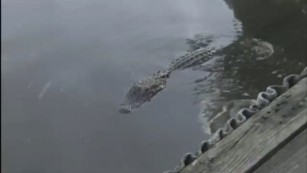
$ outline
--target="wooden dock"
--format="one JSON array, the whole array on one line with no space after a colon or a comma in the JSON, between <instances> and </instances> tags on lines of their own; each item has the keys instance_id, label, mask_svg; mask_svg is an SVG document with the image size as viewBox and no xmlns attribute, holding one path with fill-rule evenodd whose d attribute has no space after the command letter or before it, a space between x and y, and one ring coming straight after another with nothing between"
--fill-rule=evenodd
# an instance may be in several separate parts
<instances>
[{"instance_id":1,"label":"wooden dock","mask_svg":"<svg viewBox=\"0 0 307 173\"><path fill-rule=\"evenodd\" d=\"M248 172L265 173L273 172L276 173L306 173L307 139L307 134L306 130L307 124L307 77L305 77L294 86L271 102L270 105L264 108L235 130L229 135L217 143L210 149L201 155L194 161L178 172L180 173L244 173Z\"/></svg>"}]
</instances>

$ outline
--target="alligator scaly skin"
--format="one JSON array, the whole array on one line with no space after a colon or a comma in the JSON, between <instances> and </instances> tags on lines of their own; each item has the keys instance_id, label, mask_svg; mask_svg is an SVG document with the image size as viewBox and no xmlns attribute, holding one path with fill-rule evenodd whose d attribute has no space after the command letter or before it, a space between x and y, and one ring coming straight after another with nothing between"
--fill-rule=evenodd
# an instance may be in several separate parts
<instances>
[{"instance_id":1,"label":"alligator scaly skin","mask_svg":"<svg viewBox=\"0 0 307 173\"><path fill-rule=\"evenodd\" d=\"M190 52L178 58L172 62L168 69L169 71L182 70L192 67L196 66L205 62L212 58L215 52L216 51L212 48L204 47L206 48L199 48L199 49L192 52Z\"/></svg>"},{"instance_id":2,"label":"alligator scaly skin","mask_svg":"<svg viewBox=\"0 0 307 173\"><path fill-rule=\"evenodd\" d=\"M195 66L204 62L208 60L213 54L213 49L203 48L188 53L178 58L171 62L170 66L165 70L159 71L152 75L140 80L133 84L129 90L126 95L125 100L120 106L119 111L121 113L129 113L139 107L146 102L150 101L151 99L166 87L167 81L173 71L186 69Z\"/></svg>"},{"instance_id":3,"label":"alligator scaly skin","mask_svg":"<svg viewBox=\"0 0 307 173\"><path fill-rule=\"evenodd\" d=\"M271 56L273 51L273 47L268 43L254 38L252 39L244 39L221 49L217 50L209 46L209 43L204 46L197 49L193 50L178 58L171 62L170 66L166 69L162 71L159 71L151 76L145 78L138 81L132 85L130 89L126 95L125 100L121 105L119 109L119 113L129 113L134 110L140 107L144 103L149 101L156 95L165 88L167 83L167 79L170 77L171 73L177 70L182 70L193 67L199 66L210 59L215 56L220 56L226 53L229 54L229 51L238 50L242 50L249 53L248 55L250 56L254 53L258 58L259 55L264 56L260 58Z\"/></svg>"}]
</instances>

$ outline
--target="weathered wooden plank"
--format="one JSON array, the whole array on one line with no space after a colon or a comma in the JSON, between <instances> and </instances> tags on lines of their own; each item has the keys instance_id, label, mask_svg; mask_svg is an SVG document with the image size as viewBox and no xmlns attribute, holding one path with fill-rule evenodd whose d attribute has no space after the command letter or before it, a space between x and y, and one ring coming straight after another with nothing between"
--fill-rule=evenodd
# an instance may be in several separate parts
<instances>
[{"instance_id":1,"label":"weathered wooden plank","mask_svg":"<svg viewBox=\"0 0 307 173\"><path fill-rule=\"evenodd\" d=\"M300 82L285 93L273 101L270 105L251 117L251 118L212 148L203 154L191 164L184 168L180 173L237 173L250 172L254 170L291 139L306 127L307 123L307 78L303 78Z\"/></svg>"},{"instance_id":2,"label":"weathered wooden plank","mask_svg":"<svg viewBox=\"0 0 307 173\"><path fill-rule=\"evenodd\" d=\"M306 129L298 135L275 154L267 161L256 170L255 173L306 173L307 171L307 129Z\"/></svg>"}]
</instances>

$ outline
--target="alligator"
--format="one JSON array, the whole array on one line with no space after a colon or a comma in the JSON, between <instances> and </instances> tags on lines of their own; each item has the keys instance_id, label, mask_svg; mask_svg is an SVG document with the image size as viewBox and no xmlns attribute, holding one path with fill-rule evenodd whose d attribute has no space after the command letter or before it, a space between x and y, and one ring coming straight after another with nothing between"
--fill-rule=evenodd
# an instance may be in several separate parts
<instances>
[{"instance_id":1,"label":"alligator","mask_svg":"<svg viewBox=\"0 0 307 173\"><path fill-rule=\"evenodd\" d=\"M245 39L238 41L223 48L219 49L210 46L211 41L210 40L204 43L202 41L198 42L199 45L190 46L191 48L186 54L172 61L168 68L165 70L159 71L150 76L147 77L136 82L131 86L126 95L124 102L120 105L119 110L120 113L129 113L138 108L146 102L149 102L156 95L166 87L167 80L174 71L187 69L192 67L196 69L209 60L216 56L223 56L225 52L229 53L229 51L237 50L239 45L239 48L246 49L243 51L248 52L245 47L251 47L250 51L254 51L258 54L257 58L261 57L261 60L273 54L273 48L271 44L257 39L253 38L251 39Z\"/></svg>"},{"instance_id":2,"label":"alligator","mask_svg":"<svg viewBox=\"0 0 307 173\"><path fill-rule=\"evenodd\" d=\"M132 85L126 95L124 103L120 105L119 112L122 113L129 113L135 109L139 107L144 103L149 101L158 93L165 88L167 83L167 79L170 77L171 73L177 70L182 70L187 68L192 67L205 61L205 57L211 57L211 54L213 54L213 48L211 51L207 48L201 48L195 51L190 52L172 62L166 70L160 71L152 75L140 80Z\"/></svg>"}]
</instances>

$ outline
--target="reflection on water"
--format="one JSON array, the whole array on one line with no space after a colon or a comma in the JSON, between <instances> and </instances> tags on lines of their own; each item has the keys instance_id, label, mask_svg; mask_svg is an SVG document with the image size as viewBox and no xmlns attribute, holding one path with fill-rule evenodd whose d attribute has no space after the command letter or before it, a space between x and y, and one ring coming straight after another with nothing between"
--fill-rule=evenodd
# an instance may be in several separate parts
<instances>
[{"instance_id":1,"label":"reflection on water","mask_svg":"<svg viewBox=\"0 0 307 173\"><path fill-rule=\"evenodd\" d=\"M299 72L306 64L306 14L304 1L254 0L219 1L201 0L120 1L92 0L87 1L53 0L46 1L36 0L23 1L19 0L6 0L1 2L3 7L2 50L1 56L3 84L2 93L2 163L1 172L19 173L78 172L150 173L164 171L174 166L185 152L197 150L199 142L208 137L200 126L206 126L208 118L212 120L224 103L229 103L229 109L244 100L255 98L257 93L268 85L278 83L286 74ZM167 68L170 62L185 53L208 45L215 47L218 52L211 60L194 68L176 72L169 80L168 85L158 97L131 115L120 115L117 111L117 107L131 83L158 70ZM199 110L201 119L198 123Z\"/></svg>"},{"instance_id":2,"label":"reflection on water","mask_svg":"<svg viewBox=\"0 0 307 173\"><path fill-rule=\"evenodd\" d=\"M243 32L241 36L235 41L225 48L220 53L221 57L219 63L214 63L213 69L218 69L217 72L212 72L209 76L204 79L199 79L194 82L197 84L195 90L203 108L200 115L201 121L204 122L204 127L206 132L214 130L208 128L217 124L222 124L221 122L217 122L214 116L221 113L225 115L233 114L232 110L237 110L238 105L248 105L250 99L256 98L259 91L264 90L266 86L280 83L282 78L289 74L298 73L307 65L307 55L306 51L307 43L307 33L305 27L307 23L307 16L303 9L306 7L306 2L300 1L293 2L287 1L249 1L237 0L239 1L227 1L228 6L233 9L236 17L242 22ZM245 42L241 44L243 39L252 37L266 41L256 45ZM228 110L224 110L223 105L229 105L229 100L232 106L227 106ZM203 69L208 70L208 68Z\"/></svg>"}]
</instances>

